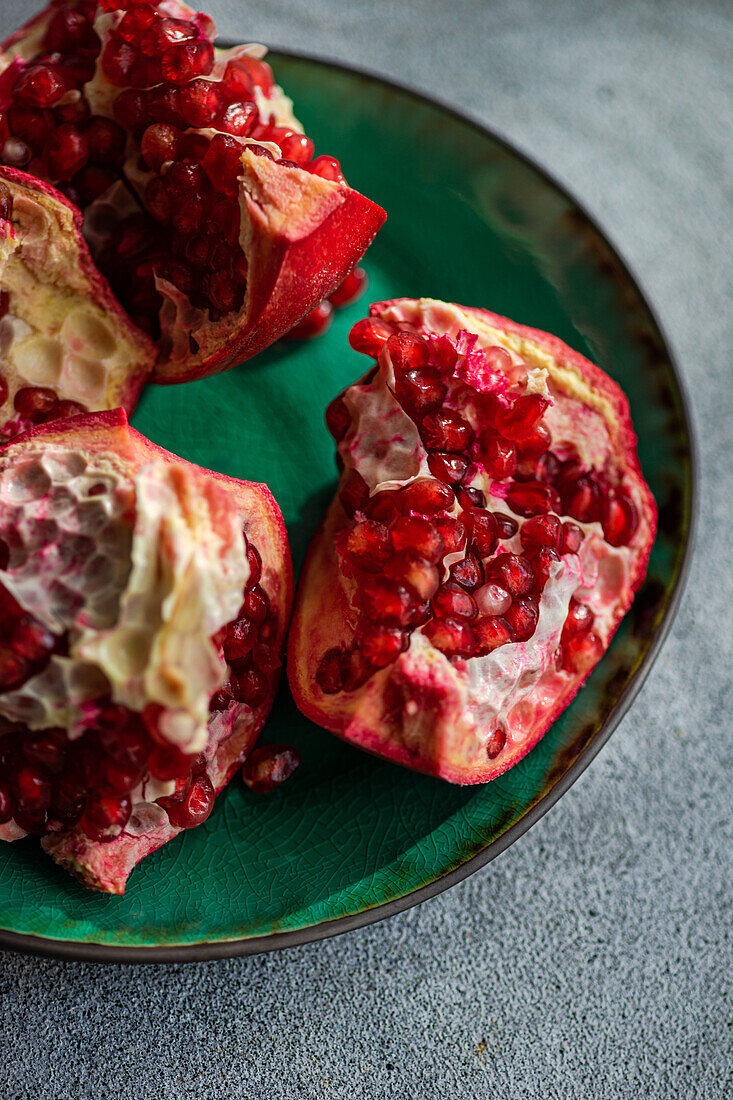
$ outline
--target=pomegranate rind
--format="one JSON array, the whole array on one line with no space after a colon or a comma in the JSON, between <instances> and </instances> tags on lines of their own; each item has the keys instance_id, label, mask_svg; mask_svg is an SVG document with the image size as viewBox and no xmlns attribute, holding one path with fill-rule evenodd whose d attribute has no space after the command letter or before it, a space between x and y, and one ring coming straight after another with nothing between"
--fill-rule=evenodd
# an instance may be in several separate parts
<instances>
[{"instance_id":1,"label":"pomegranate rind","mask_svg":"<svg viewBox=\"0 0 733 1100\"><path fill-rule=\"evenodd\" d=\"M485 658L450 662L422 637L390 665L377 672L359 689L326 695L318 685L315 674L323 654L333 647L348 647L354 636L355 616L336 552L337 533L353 524L336 496L310 545L299 582L288 646L288 677L297 706L308 718L354 745L397 764L462 785L489 782L516 764L541 738L575 696L594 666L580 672L548 671L532 699L531 718L518 736L507 737L506 744L492 760L486 751L493 728L483 727L467 696L468 667ZM523 326L485 310L469 309L431 300L399 299L370 306L370 316L398 324L402 330L455 336L461 331L478 334L482 346L502 346L521 356L529 367L547 371L560 403L564 394L602 416L611 442L611 459L640 511L640 524L628 547L628 565L622 590L615 593L601 632L604 653L645 576L656 529L656 505L640 469L628 402L620 387L598 367L550 334Z\"/></svg>"},{"instance_id":2,"label":"pomegranate rind","mask_svg":"<svg viewBox=\"0 0 733 1100\"><path fill-rule=\"evenodd\" d=\"M9 292L8 316L16 318L23 329L17 338L7 320L0 370L8 386L8 396L0 412L0 437L6 442L16 423L24 427L13 407L14 392L26 386L41 386L53 390L60 400L72 400L85 406L91 412L121 407L128 413L135 409L141 389L149 377L157 354L154 343L132 323L96 266L82 234L82 213L52 186L20 170L0 166L0 181L8 188L13 199L12 222L0 222L5 229L0 256L3 289ZM28 349L39 340L59 353L58 373L26 375L23 362L33 358Z\"/></svg>"},{"instance_id":3,"label":"pomegranate rind","mask_svg":"<svg viewBox=\"0 0 733 1100\"><path fill-rule=\"evenodd\" d=\"M280 510L267 487L208 471L183 460L156 445L129 426L125 412L119 409L45 424L16 437L9 446L15 451L40 442L49 446L69 444L87 453L112 452L132 473L153 461L163 461L190 469L199 478L210 480L232 496L250 542L258 548L262 561L262 574L259 584L267 594L279 626L273 645L281 652L293 597L292 565L286 531ZM169 824L164 813L161 822L133 837L124 832L109 843L92 842L80 829L44 836L41 844L50 856L89 887L122 895L130 872L141 859L183 831ZM208 772L217 794L227 783L250 752L269 713L276 692L278 675L271 675L268 696L253 709L242 703L211 715L209 723L209 741L205 752Z\"/></svg>"}]
</instances>

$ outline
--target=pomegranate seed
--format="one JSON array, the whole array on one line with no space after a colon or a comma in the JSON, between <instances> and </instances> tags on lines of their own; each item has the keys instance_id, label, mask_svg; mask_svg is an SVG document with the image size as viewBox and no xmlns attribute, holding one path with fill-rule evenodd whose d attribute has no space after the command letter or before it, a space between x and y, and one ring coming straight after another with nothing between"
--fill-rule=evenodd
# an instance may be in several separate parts
<instances>
[{"instance_id":1,"label":"pomegranate seed","mask_svg":"<svg viewBox=\"0 0 733 1100\"><path fill-rule=\"evenodd\" d=\"M245 591L241 610L241 614L245 615L251 621L259 625L264 621L267 616L269 605L268 600L266 595L259 585L254 585Z\"/></svg>"},{"instance_id":2,"label":"pomegranate seed","mask_svg":"<svg viewBox=\"0 0 733 1100\"><path fill-rule=\"evenodd\" d=\"M483 491L474 486L462 486L456 491L456 495L459 505L466 510L471 509L483 509L486 505L486 498Z\"/></svg>"},{"instance_id":3,"label":"pomegranate seed","mask_svg":"<svg viewBox=\"0 0 733 1100\"><path fill-rule=\"evenodd\" d=\"M460 456L439 452L433 452L428 455L428 465L432 474L441 481L451 485L458 485L465 477L469 467L469 462Z\"/></svg>"},{"instance_id":4,"label":"pomegranate seed","mask_svg":"<svg viewBox=\"0 0 733 1100\"><path fill-rule=\"evenodd\" d=\"M282 157L288 159L299 167L305 167L313 157L314 149L314 144L306 135L290 131L281 136L273 138L280 148Z\"/></svg>"},{"instance_id":5,"label":"pomegranate seed","mask_svg":"<svg viewBox=\"0 0 733 1100\"><path fill-rule=\"evenodd\" d=\"M12 134L32 146L39 151L44 147L52 128L52 116L48 110L36 110L13 106L7 112L7 120Z\"/></svg>"},{"instance_id":6,"label":"pomegranate seed","mask_svg":"<svg viewBox=\"0 0 733 1100\"><path fill-rule=\"evenodd\" d=\"M493 435L483 444L480 457L488 474L497 480L506 480L514 474L517 464L516 449L514 443L497 435Z\"/></svg>"},{"instance_id":7,"label":"pomegranate seed","mask_svg":"<svg viewBox=\"0 0 733 1100\"><path fill-rule=\"evenodd\" d=\"M262 642L258 642L253 649L252 656L254 666L263 672L269 673L280 666L280 662L279 653L275 646ZM264 625L266 630L267 624ZM272 636L276 637L276 633Z\"/></svg>"},{"instance_id":8,"label":"pomegranate seed","mask_svg":"<svg viewBox=\"0 0 733 1100\"><path fill-rule=\"evenodd\" d=\"M145 130L141 140L141 153L148 167L158 172L166 161L175 161L178 153L178 147L181 134L177 128L165 123L154 123ZM170 190L171 184L167 181L167 190Z\"/></svg>"},{"instance_id":9,"label":"pomegranate seed","mask_svg":"<svg viewBox=\"0 0 733 1100\"><path fill-rule=\"evenodd\" d=\"M391 548L390 543L390 535L386 526L372 520L367 520L356 525L350 532L347 539L346 549L350 559L357 567L369 572L379 572L389 556Z\"/></svg>"},{"instance_id":10,"label":"pomegranate seed","mask_svg":"<svg viewBox=\"0 0 733 1100\"><path fill-rule=\"evenodd\" d=\"M560 491L562 499L562 506L564 513L584 522L592 522L600 517L601 503L601 491L597 480L591 475L582 475L577 480L568 482L563 481L560 486ZM557 507L555 511L561 511Z\"/></svg>"},{"instance_id":11,"label":"pomegranate seed","mask_svg":"<svg viewBox=\"0 0 733 1100\"><path fill-rule=\"evenodd\" d=\"M50 729L36 734L22 741L22 753L26 760L37 769L47 775L55 775L62 769L68 745L65 731L61 729Z\"/></svg>"},{"instance_id":12,"label":"pomegranate seed","mask_svg":"<svg viewBox=\"0 0 733 1100\"><path fill-rule=\"evenodd\" d=\"M39 661L50 654L56 643L56 638L52 633L44 629L42 625L36 622L29 616L23 616L14 627L11 640L11 647L17 655L32 663Z\"/></svg>"},{"instance_id":13,"label":"pomegranate seed","mask_svg":"<svg viewBox=\"0 0 733 1100\"><path fill-rule=\"evenodd\" d=\"M423 514L431 514L452 509L454 502L454 494L452 489L444 483L435 479L427 478L417 478L402 490L400 507L407 511L412 511Z\"/></svg>"},{"instance_id":14,"label":"pomegranate seed","mask_svg":"<svg viewBox=\"0 0 733 1100\"><path fill-rule=\"evenodd\" d=\"M407 635L398 628L376 623L366 623L360 632L359 648L370 665L376 668L382 668L394 661L407 646L408 642Z\"/></svg>"},{"instance_id":15,"label":"pomegranate seed","mask_svg":"<svg viewBox=\"0 0 733 1100\"><path fill-rule=\"evenodd\" d=\"M130 83L133 67L138 57L136 50L123 40L115 37L110 37L102 51L100 60L103 73L113 84L123 87Z\"/></svg>"},{"instance_id":16,"label":"pomegranate seed","mask_svg":"<svg viewBox=\"0 0 733 1100\"><path fill-rule=\"evenodd\" d=\"M528 517L551 511L559 512L561 508L561 501L559 495L553 486L545 483L529 481L531 482L514 483L510 486L506 500L511 509L521 516Z\"/></svg>"},{"instance_id":17,"label":"pomegranate seed","mask_svg":"<svg viewBox=\"0 0 733 1100\"><path fill-rule=\"evenodd\" d=\"M144 773L143 768L128 761L119 761L108 759L102 763L101 770L97 780L97 789L104 794L113 795L122 795L129 794L140 782Z\"/></svg>"},{"instance_id":18,"label":"pomegranate seed","mask_svg":"<svg viewBox=\"0 0 733 1100\"><path fill-rule=\"evenodd\" d=\"M561 553L577 553L584 539L584 535L580 527L571 522L562 523L561 543L560 547Z\"/></svg>"},{"instance_id":19,"label":"pomegranate seed","mask_svg":"<svg viewBox=\"0 0 733 1100\"><path fill-rule=\"evenodd\" d=\"M401 506L402 490L382 490L369 499L366 508L370 518L383 522L392 521L397 515Z\"/></svg>"},{"instance_id":20,"label":"pomegranate seed","mask_svg":"<svg viewBox=\"0 0 733 1100\"><path fill-rule=\"evenodd\" d=\"M426 341L417 334L405 332L396 332L388 339L386 347L396 376L408 372L421 372L427 366L429 359L429 349ZM438 380L433 384L441 387L444 395L446 391L437 372L433 372Z\"/></svg>"},{"instance_id":21,"label":"pomegranate seed","mask_svg":"<svg viewBox=\"0 0 733 1100\"><path fill-rule=\"evenodd\" d=\"M214 50L212 44L207 41L197 41L187 42L172 46L163 54L160 64L162 79L176 85L186 84L193 76L207 76L212 70L214 63Z\"/></svg>"},{"instance_id":22,"label":"pomegranate seed","mask_svg":"<svg viewBox=\"0 0 733 1100\"><path fill-rule=\"evenodd\" d=\"M256 548L250 544L247 551L247 557L250 571L248 581L248 585L253 585L259 582L262 572L262 563L260 555Z\"/></svg>"},{"instance_id":23,"label":"pomegranate seed","mask_svg":"<svg viewBox=\"0 0 733 1100\"><path fill-rule=\"evenodd\" d=\"M562 524L558 517L552 514L545 514L528 519L523 525L520 534L521 545L525 551L541 547L549 547L555 549L559 548Z\"/></svg>"},{"instance_id":24,"label":"pomegranate seed","mask_svg":"<svg viewBox=\"0 0 733 1100\"><path fill-rule=\"evenodd\" d=\"M227 106L217 117L212 125L228 134L244 137L249 135L258 121L258 111L254 103L248 102L246 103L233 103Z\"/></svg>"},{"instance_id":25,"label":"pomegranate seed","mask_svg":"<svg viewBox=\"0 0 733 1100\"><path fill-rule=\"evenodd\" d=\"M57 400L56 394L51 389L40 387L24 387L16 392L14 400L15 408L22 418L33 423L39 423L52 416Z\"/></svg>"},{"instance_id":26,"label":"pomegranate seed","mask_svg":"<svg viewBox=\"0 0 733 1100\"><path fill-rule=\"evenodd\" d=\"M216 24L212 16L206 13L198 12L193 12L192 21L198 29L201 37L205 37L213 41L217 38L218 32Z\"/></svg>"},{"instance_id":27,"label":"pomegranate seed","mask_svg":"<svg viewBox=\"0 0 733 1100\"><path fill-rule=\"evenodd\" d=\"M313 174L333 182L340 183L345 182L338 160L329 156L319 156L312 161L307 169Z\"/></svg>"},{"instance_id":28,"label":"pomegranate seed","mask_svg":"<svg viewBox=\"0 0 733 1100\"><path fill-rule=\"evenodd\" d=\"M357 471L352 469L345 478L339 490L339 496L342 506L349 516L353 516L356 511L364 509L369 499L369 491L365 481Z\"/></svg>"},{"instance_id":29,"label":"pomegranate seed","mask_svg":"<svg viewBox=\"0 0 733 1100\"><path fill-rule=\"evenodd\" d=\"M386 577L367 575L360 592L361 604L367 617L373 621L399 626L407 625L413 600L405 588Z\"/></svg>"},{"instance_id":30,"label":"pomegranate seed","mask_svg":"<svg viewBox=\"0 0 733 1100\"><path fill-rule=\"evenodd\" d=\"M181 88L179 100L181 114L186 122L192 127L206 127L211 125L215 117L220 114L223 106L223 99L221 87L218 83L203 79L196 79Z\"/></svg>"},{"instance_id":31,"label":"pomegranate seed","mask_svg":"<svg viewBox=\"0 0 733 1100\"><path fill-rule=\"evenodd\" d=\"M215 792L209 776L205 773L196 776L183 800L179 802L170 802L166 800L158 800L164 807L171 823L175 827L183 829L193 828L205 822L212 811L215 799Z\"/></svg>"},{"instance_id":32,"label":"pomegranate seed","mask_svg":"<svg viewBox=\"0 0 733 1100\"><path fill-rule=\"evenodd\" d=\"M508 408L498 405L494 417L494 423L497 430L504 437L511 440L521 440L526 438L534 432L549 405L549 401L537 393L517 397Z\"/></svg>"},{"instance_id":33,"label":"pomegranate seed","mask_svg":"<svg viewBox=\"0 0 733 1100\"><path fill-rule=\"evenodd\" d=\"M316 681L321 691L325 694L336 694L343 690L346 668L346 650L334 647L326 651L319 664L316 674Z\"/></svg>"},{"instance_id":34,"label":"pomegranate seed","mask_svg":"<svg viewBox=\"0 0 733 1100\"><path fill-rule=\"evenodd\" d=\"M445 544L441 535L436 529L433 523L420 516L401 516L393 525L391 533L392 545L397 552L406 551L434 563L440 561L445 551Z\"/></svg>"},{"instance_id":35,"label":"pomegranate seed","mask_svg":"<svg viewBox=\"0 0 733 1100\"><path fill-rule=\"evenodd\" d=\"M126 136L124 130L116 123L106 118L96 117L91 120L85 131L90 159L106 164L120 164L124 156Z\"/></svg>"},{"instance_id":36,"label":"pomegranate seed","mask_svg":"<svg viewBox=\"0 0 733 1100\"><path fill-rule=\"evenodd\" d=\"M487 568L487 572L491 580L496 581L513 596L520 596L529 592L534 582L534 577L531 565L526 557L510 553L502 553L490 562Z\"/></svg>"},{"instance_id":37,"label":"pomegranate seed","mask_svg":"<svg viewBox=\"0 0 733 1100\"><path fill-rule=\"evenodd\" d=\"M466 545L467 538L465 525L461 521L449 516L444 517L438 517L432 521L434 528L441 536L444 542L446 554L460 552Z\"/></svg>"},{"instance_id":38,"label":"pomegranate seed","mask_svg":"<svg viewBox=\"0 0 733 1100\"><path fill-rule=\"evenodd\" d=\"M494 582L489 582L474 592L474 601L479 613L483 616L502 616L509 608L512 601L511 595L505 588Z\"/></svg>"},{"instance_id":39,"label":"pomegranate seed","mask_svg":"<svg viewBox=\"0 0 733 1100\"><path fill-rule=\"evenodd\" d=\"M489 759L496 759L504 748L506 744L506 733L502 728L498 728L492 732L487 744L486 751Z\"/></svg>"},{"instance_id":40,"label":"pomegranate seed","mask_svg":"<svg viewBox=\"0 0 733 1100\"><path fill-rule=\"evenodd\" d=\"M299 765L300 759L296 750L291 745L269 745L256 748L247 759L242 770L243 780L249 789L257 793L266 793L274 789L290 777Z\"/></svg>"},{"instance_id":41,"label":"pomegranate seed","mask_svg":"<svg viewBox=\"0 0 733 1100\"><path fill-rule=\"evenodd\" d=\"M395 394L399 402L413 419L418 419L441 404L447 391L438 371L432 367L426 366L418 369L407 369L402 373L397 374L395 385ZM389 351L391 343L399 337L409 335L404 333L399 333L391 336L387 346ZM395 371L399 370L395 365Z\"/></svg>"},{"instance_id":42,"label":"pomegranate seed","mask_svg":"<svg viewBox=\"0 0 733 1100\"><path fill-rule=\"evenodd\" d=\"M26 67L20 74L13 87L13 94L16 101L22 105L45 108L53 106L66 92L68 87L66 78L62 70L58 65L41 63Z\"/></svg>"},{"instance_id":43,"label":"pomegranate seed","mask_svg":"<svg viewBox=\"0 0 733 1100\"><path fill-rule=\"evenodd\" d=\"M484 581L484 571L480 560L473 554L469 553L461 560L452 564L449 569L451 580L466 589L472 591L482 585Z\"/></svg>"},{"instance_id":44,"label":"pomegranate seed","mask_svg":"<svg viewBox=\"0 0 733 1100\"><path fill-rule=\"evenodd\" d=\"M351 425L352 418L347 406L342 396L338 396L327 406L325 417L327 429L337 443L341 442L346 435Z\"/></svg>"},{"instance_id":45,"label":"pomegranate seed","mask_svg":"<svg viewBox=\"0 0 733 1100\"><path fill-rule=\"evenodd\" d=\"M433 646L449 657L463 656L467 657L471 655L475 647L475 639L471 627L463 620L451 617L440 619L433 619L424 626L423 632Z\"/></svg>"},{"instance_id":46,"label":"pomegranate seed","mask_svg":"<svg viewBox=\"0 0 733 1100\"><path fill-rule=\"evenodd\" d=\"M532 558L532 563L535 579L532 591L536 595L540 595L544 588L549 578L552 565L560 561L560 554L552 547L542 546Z\"/></svg>"},{"instance_id":47,"label":"pomegranate seed","mask_svg":"<svg viewBox=\"0 0 733 1100\"><path fill-rule=\"evenodd\" d=\"M50 804L51 796L51 786L46 776L38 769L30 765L26 765L18 770L12 778L15 796L18 805L31 814L40 814L46 810Z\"/></svg>"},{"instance_id":48,"label":"pomegranate seed","mask_svg":"<svg viewBox=\"0 0 733 1100\"><path fill-rule=\"evenodd\" d=\"M0 644L0 692L10 690L18 686L25 681L30 672L29 664L20 656L16 654L7 646Z\"/></svg>"},{"instance_id":49,"label":"pomegranate seed","mask_svg":"<svg viewBox=\"0 0 733 1100\"><path fill-rule=\"evenodd\" d=\"M462 518L465 523L472 546L481 558L488 557L496 548L498 541L498 530L496 521L492 513L487 511L468 507L462 514Z\"/></svg>"},{"instance_id":50,"label":"pomegranate seed","mask_svg":"<svg viewBox=\"0 0 733 1100\"><path fill-rule=\"evenodd\" d=\"M539 616L539 611L536 601L530 596L523 596L513 602L504 617L514 631L516 641L526 641L531 637L535 630Z\"/></svg>"},{"instance_id":51,"label":"pomegranate seed","mask_svg":"<svg viewBox=\"0 0 733 1100\"><path fill-rule=\"evenodd\" d=\"M160 780L169 781L187 773L193 761L193 755L184 753L174 745L156 745L148 760L148 768L151 774Z\"/></svg>"},{"instance_id":52,"label":"pomegranate seed","mask_svg":"<svg viewBox=\"0 0 733 1100\"><path fill-rule=\"evenodd\" d=\"M357 266L342 281L339 285L329 296L329 300L335 308L343 308L358 300L366 290L368 283L368 277L363 267Z\"/></svg>"},{"instance_id":53,"label":"pomegranate seed","mask_svg":"<svg viewBox=\"0 0 733 1100\"><path fill-rule=\"evenodd\" d=\"M150 4L144 3L134 6L130 10L126 11L116 30L117 34L125 41L129 43L140 43L145 31L158 19L158 14Z\"/></svg>"},{"instance_id":54,"label":"pomegranate seed","mask_svg":"<svg viewBox=\"0 0 733 1100\"><path fill-rule=\"evenodd\" d=\"M521 459L526 459L537 458L546 453L551 445L552 441L552 437L550 431L544 424L540 423L531 434L523 438L517 442L517 452Z\"/></svg>"},{"instance_id":55,"label":"pomegranate seed","mask_svg":"<svg viewBox=\"0 0 733 1100\"><path fill-rule=\"evenodd\" d=\"M382 351L393 332L392 326L373 318L366 318L359 321L351 328L349 336L349 343L352 349L376 359Z\"/></svg>"},{"instance_id":56,"label":"pomegranate seed","mask_svg":"<svg viewBox=\"0 0 733 1100\"><path fill-rule=\"evenodd\" d=\"M497 526L498 534L500 539L510 539L516 534L519 525L515 519L503 513L495 512L493 514L497 522Z\"/></svg>"},{"instance_id":57,"label":"pomegranate seed","mask_svg":"<svg viewBox=\"0 0 733 1100\"><path fill-rule=\"evenodd\" d=\"M439 588L432 600L432 606L435 616L439 618L463 618L471 620L475 618L477 613L477 604L470 594L455 583L449 582Z\"/></svg>"},{"instance_id":58,"label":"pomegranate seed","mask_svg":"<svg viewBox=\"0 0 733 1100\"><path fill-rule=\"evenodd\" d=\"M562 648L562 662L564 670L578 674L585 674L596 664L603 654L603 645L599 637L591 631L574 634L565 641Z\"/></svg>"},{"instance_id":59,"label":"pomegranate seed","mask_svg":"<svg viewBox=\"0 0 733 1100\"><path fill-rule=\"evenodd\" d=\"M333 319L333 307L327 299L320 303L295 326L287 333L286 340L309 340L324 334L329 329Z\"/></svg>"},{"instance_id":60,"label":"pomegranate seed","mask_svg":"<svg viewBox=\"0 0 733 1100\"><path fill-rule=\"evenodd\" d=\"M421 602L430 600L440 584L438 572L435 566L423 558L414 556L408 553L400 553L391 558L384 567L383 571L385 576L399 583L417 596Z\"/></svg>"},{"instance_id":61,"label":"pomegranate seed","mask_svg":"<svg viewBox=\"0 0 733 1100\"><path fill-rule=\"evenodd\" d=\"M110 188L118 179L117 173L113 170L105 167L87 164L74 178L74 182L84 205L88 205Z\"/></svg>"},{"instance_id":62,"label":"pomegranate seed","mask_svg":"<svg viewBox=\"0 0 733 1100\"><path fill-rule=\"evenodd\" d=\"M428 450L438 450L452 453L457 452L465 452L473 441L474 433L469 424L458 414L450 410L444 410L432 411L425 416L420 427L420 431L424 444Z\"/></svg>"},{"instance_id":63,"label":"pomegranate seed","mask_svg":"<svg viewBox=\"0 0 733 1100\"><path fill-rule=\"evenodd\" d=\"M605 540L613 546L627 545L631 540L639 525L639 512L629 496L609 494L605 501L602 520Z\"/></svg>"},{"instance_id":64,"label":"pomegranate seed","mask_svg":"<svg viewBox=\"0 0 733 1100\"><path fill-rule=\"evenodd\" d=\"M582 604L572 597L569 607L563 630L563 640L567 637L571 636L575 634L589 631L594 621L594 615L589 606Z\"/></svg>"},{"instance_id":65,"label":"pomegranate seed","mask_svg":"<svg viewBox=\"0 0 733 1100\"><path fill-rule=\"evenodd\" d=\"M79 92L79 97L75 99L71 98L66 103L60 102L53 110L53 115L57 123L61 124L66 123L73 123L77 125L83 124L89 120L91 113L88 103L81 96ZM73 97L74 93L68 93L68 97Z\"/></svg>"},{"instance_id":66,"label":"pomegranate seed","mask_svg":"<svg viewBox=\"0 0 733 1100\"><path fill-rule=\"evenodd\" d=\"M151 21L146 30L136 41L141 51L148 57L157 57L171 46L183 42L187 42L198 37L197 30L190 21L164 17Z\"/></svg>"},{"instance_id":67,"label":"pomegranate seed","mask_svg":"<svg viewBox=\"0 0 733 1100\"><path fill-rule=\"evenodd\" d=\"M222 91L231 101L252 99L254 94L254 84L244 60L235 59L227 62L221 82Z\"/></svg>"},{"instance_id":68,"label":"pomegranate seed","mask_svg":"<svg viewBox=\"0 0 733 1100\"><path fill-rule=\"evenodd\" d=\"M240 660L250 652L255 643L257 635L256 624L245 617L227 625L223 646L224 658L229 662Z\"/></svg>"},{"instance_id":69,"label":"pomegranate seed","mask_svg":"<svg viewBox=\"0 0 733 1100\"><path fill-rule=\"evenodd\" d=\"M240 702L246 704L254 709L266 700L269 692L269 682L267 676L260 670L252 668L242 673L237 679L237 697Z\"/></svg>"},{"instance_id":70,"label":"pomegranate seed","mask_svg":"<svg viewBox=\"0 0 733 1100\"><path fill-rule=\"evenodd\" d=\"M99 46L99 40L90 23L82 12L72 9L63 9L55 12L48 25L43 41L43 45L47 51L57 51L67 54L76 50L83 50L96 51Z\"/></svg>"}]
</instances>

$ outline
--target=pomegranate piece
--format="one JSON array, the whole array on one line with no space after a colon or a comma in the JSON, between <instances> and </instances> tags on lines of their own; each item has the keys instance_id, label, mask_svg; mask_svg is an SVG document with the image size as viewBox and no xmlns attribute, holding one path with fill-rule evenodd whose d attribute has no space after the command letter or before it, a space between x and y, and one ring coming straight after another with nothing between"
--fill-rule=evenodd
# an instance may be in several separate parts
<instances>
[{"instance_id":1,"label":"pomegranate piece","mask_svg":"<svg viewBox=\"0 0 733 1100\"><path fill-rule=\"evenodd\" d=\"M242 777L247 787L255 793L267 793L279 786L292 775L300 763L300 757L294 747L280 744L257 747L248 758L242 770Z\"/></svg>"},{"instance_id":2,"label":"pomegranate piece","mask_svg":"<svg viewBox=\"0 0 733 1100\"><path fill-rule=\"evenodd\" d=\"M131 411L156 359L154 344L126 317L102 276L97 272L81 233L81 216L59 192L22 172L0 166L0 266L3 290L1 315L3 353L0 368L0 441L6 442L25 429L56 418L118 407ZM61 126L55 135L66 132Z\"/></svg>"},{"instance_id":3,"label":"pomegranate piece","mask_svg":"<svg viewBox=\"0 0 733 1100\"><path fill-rule=\"evenodd\" d=\"M326 421L338 448L339 493L315 537L304 566L289 641L288 672L296 702L308 717L353 743L403 765L459 783L482 783L504 772L528 752L572 698L605 649L643 579L655 529L656 509L639 470L627 403L617 386L594 366L550 335L523 328L489 313L426 300L378 303L351 331L350 346L373 359L367 374L330 404Z\"/></svg>"},{"instance_id":4,"label":"pomegranate piece","mask_svg":"<svg viewBox=\"0 0 733 1100\"><path fill-rule=\"evenodd\" d=\"M266 62L249 55L250 46L216 51L214 20L175 0L89 4L76 0L52 0L48 7L2 45L15 60L3 73L0 106L0 164L28 168L37 178L56 183L84 213L97 264L134 322L157 342L155 380L169 383L207 376L246 360L290 332L291 338L312 338L327 329L334 307L352 302L367 285L363 270L355 266L385 219L384 211L349 187L335 158L316 154ZM117 246L131 222L141 218L146 225L138 254L126 256Z\"/></svg>"},{"instance_id":5,"label":"pomegranate piece","mask_svg":"<svg viewBox=\"0 0 733 1100\"><path fill-rule=\"evenodd\" d=\"M11 731L0 739L0 772L3 782L0 839L14 839L24 831L43 836L45 851L89 886L120 894L136 862L180 832L207 820L218 793L253 748L275 695L292 590L289 552L281 515L266 487L209 473L160 449L129 428L124 411L115 410L42 424L15 438L0 451L0 545L8 548L0 557L0 720ZM63 660L69 696L59 699L59 661Z\"/></svg>"}]
</instances>

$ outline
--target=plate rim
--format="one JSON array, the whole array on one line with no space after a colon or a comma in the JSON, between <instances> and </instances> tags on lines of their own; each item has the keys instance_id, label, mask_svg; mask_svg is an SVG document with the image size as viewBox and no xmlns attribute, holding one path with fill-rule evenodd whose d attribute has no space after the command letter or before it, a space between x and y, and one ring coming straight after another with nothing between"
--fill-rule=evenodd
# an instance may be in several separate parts
<instances>
[{"instance_id":1,"label":"plate rim","mask_svg":"<svg viewBox=\"0 0 733 1100\"><path fill-rule=\"evenodd\" d=\"M538 801L500 836L458 866L406 894L353 913L298 928L246 938L149 947L114 945L61 939L0 929L0 948L22 954L76 961L138 964L198 962L260 954L319 941L376 923L425 902L471 876L504 852L550 810L583 773L609 739L641 689L674 622L689 574L698 520L699 492L698 448L687 385L681 373L669 337L636 274L601 224L571 189L529 153L473 115L417 88L373 70L314 53L272 46L267 54L307 62L378 83L438 110L489 138L535 171L582 215L609 251L638 296L658 334L678 389L681 419L689 447L689 522L679 570L664 615L640 664L607 715L605 722L559 779ZM217 44L223 48L236 44L225 38Z\"/></svg>"}]
</instances>

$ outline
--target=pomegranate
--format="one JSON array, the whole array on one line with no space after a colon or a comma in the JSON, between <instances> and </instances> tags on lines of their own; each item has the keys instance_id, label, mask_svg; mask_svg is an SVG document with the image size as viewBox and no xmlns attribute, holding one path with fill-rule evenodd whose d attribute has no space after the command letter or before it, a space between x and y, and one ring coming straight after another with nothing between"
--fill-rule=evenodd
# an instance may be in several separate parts
<instances>
[{"instance_id":1,"label":"pomegranate","mask_svg":"<svg viewBox=\"0 0 733 1100\"><path fill-rule=\"evenodd\" d=\"M0 394L0 443L29 428L50 419L121 407L131 412L155 361L155 348L151 340L130 322L96 268L81 233L81 214L58 191L21 171L0 167Z\"/></svg>"},{"instance_id":2,"label":"pomegranate","mask_svg":"<svg viewBox=\"0 0 733 1100\"><path fill-rule=\"evenodd\" d=\"M177 0L55 0L4 43L0 70L0 161L56 184L84 214L85 232L96 261L135 324L156 340L158 352L153 380L165 384L214 374L249 358L284 335L332 295L337 306L355 298L363 281L359 274L350 274L386 217L383 210L347 186L338 161L316 153L256 44L216 50L214 21ZM308 337L325 328L332 306L328 301L302 331Z\"/></svg>"},{"instance_id":3,"label":"pomegranate","mask_svg":"<svg viewBox=\"0 0 733 1100\"><path fill-rule=\"evenodd\" d=\"M640 472L626 397L601 370L555 338L484 311L427 300L381 302L352 330L350 345L377 361L367 375L335 399L325 418L337 444L341 480L338 492L310 548L300 582L289 642L289 677L297 705L313 721L379 756L456 783L480 783L500 775L529 751L574 696L607 647L644 576L656 525L656 506Z\"/></svg>"},{"instance_id":4,"label":"pomegranate","mask_svg":"<svg viewBox=\"0 0 733 1100\"><path fill-rule=\"evenodd\" d=\"M200 469L157 447L129 427L123 409L43 424L19 436L0 451L0 839L12 840L29 833L42 836L46 852L90 887L120 894L135 863L182 831L206 821L217 794L247 757L272 706L292 594L290 557L282 517L267 488Z\"/></svg>"}]
</instances>

